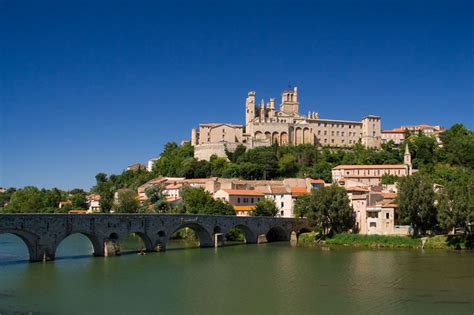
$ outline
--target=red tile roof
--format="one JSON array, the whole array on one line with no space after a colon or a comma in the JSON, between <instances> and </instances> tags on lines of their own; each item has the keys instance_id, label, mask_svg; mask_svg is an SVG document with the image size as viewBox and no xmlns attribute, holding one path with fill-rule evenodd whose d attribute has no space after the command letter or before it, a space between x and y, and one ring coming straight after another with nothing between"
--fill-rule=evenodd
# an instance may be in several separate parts
<instances>
[{"instance_id":1,"label":"red tile roof","mask_svg":"<svg viewBox=\"0 0 474 315\"><path fill-rule=\"evenodd\" d=\"M255 190L247 190L229 189L223 189L223 191L224 191L230 195L235 195L252 196L264 196L264 194Z\"/></svg>"},{"instance_id":2,"label":"red tile roof","mask_svg":"<svg viewBox=\"0 0 474 315\"><path fill-rule=\"evenodd\" d=\"M388 164L386 165L339 165L333 168L334 169L405 169L407 165L401 164Z\"/></svg>"},{"instance_id":3,"label":"red tile roof","mask_svg":"<svg viewBox=\"0 0 474 315\"><path fill-rule=\"evenodd\" d=\"M305 187L291 187L291 192L292 196L297 197L304 195L308 195L310 194Z\"/></svg>"}]
</instances>

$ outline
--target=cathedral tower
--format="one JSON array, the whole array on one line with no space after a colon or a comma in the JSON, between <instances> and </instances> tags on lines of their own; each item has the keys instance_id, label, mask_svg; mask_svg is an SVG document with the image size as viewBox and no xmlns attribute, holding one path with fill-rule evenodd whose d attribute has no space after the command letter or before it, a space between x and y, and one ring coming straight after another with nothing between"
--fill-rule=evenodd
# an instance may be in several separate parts
<instances>
[{"instance_id":1,"label":"cathedral tower","mask_svg":"<svg viewBox=\"0 0 474 315\"><path fill-rule=\"evenodd\" d=\"M297 86L292 89L290 88L286 90L282 93L282 102L280 108L281 111L285 113L292 114L298 114L299 112L299 106L298 99Z\"/></svg>"},{"instance_id":2,"label":"cathedral tower","mask_svg":"<svg viewBox=\"0 0 474 315\"><path fill-rule=\"evenodd\" d=\"M248 125L255 116L255 98L256 94L254 91L250 91L246 99L246 105L245 103L246 111L246 125Z\"/></svg>"}]
</instances>

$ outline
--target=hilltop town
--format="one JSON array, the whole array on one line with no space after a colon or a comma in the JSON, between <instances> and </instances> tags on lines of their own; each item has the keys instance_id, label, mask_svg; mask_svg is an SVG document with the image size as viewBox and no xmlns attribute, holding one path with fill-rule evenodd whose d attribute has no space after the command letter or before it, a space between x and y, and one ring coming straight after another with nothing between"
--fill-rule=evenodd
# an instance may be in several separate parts
<instances>
[{"instance_id":1,"label":"hilltop town","mask_svg":"<svg viewBox=\"0 0 474 315\"><path fill-rule=\"evenodd\" d=\"M336 187L342 191L352 212L353 222L352 230L362 234L407 235L411 233L414 223L398 214L402 179L420 173L416 180L428 182L431 192L442 192L444 186L457 188L456 177L448 177L446 173L458 174L461 179L472 179L472 132L458 124L447 130L440 126L420 125L383 130L381 116L366 115L359 121L336 119L321 119L316 111L303 115L299 113L298 88L294 87L283 91L279 110L275 106L275 98L256 106L256 92L249 92L245 100L245 125L221 123L207 123L191 130L191 140L182 142L180 146L174 143L166 143L163 153L149 161L147 166L140 163L132 164L120 175L96 174L97 185L88 193L78 189L67 193L59 190L43 191L30 187L17 191L10 189L1 191L3 211L24 211L36 207L36 212L57 212L84 213L107 212L179 212L225 214L244 216L255 215L262 207L270 210L265 214L280 217L307 216L303 206L315 192L330 187ZM44 195L48 202L19 206L12 196L22 194Z\"/></svg>"}]
</instances>

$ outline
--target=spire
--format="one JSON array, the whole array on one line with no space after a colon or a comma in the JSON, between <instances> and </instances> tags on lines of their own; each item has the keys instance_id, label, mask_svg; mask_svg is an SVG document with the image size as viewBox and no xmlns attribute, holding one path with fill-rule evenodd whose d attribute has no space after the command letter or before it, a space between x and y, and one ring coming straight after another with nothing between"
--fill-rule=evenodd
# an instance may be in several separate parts
<instances>
[{"instance_id":1,"label":"spire","mask_svg":"<svg viewBox=\"0 0 474 315\"><path fill-rule=\"evenodd\" d=\"M404 163L408 168L408 174L410 175L412 174L412 170L411 155L409 150L408 143L406 143L405 151L404 156Z\"/></svg>"}]
</instances>

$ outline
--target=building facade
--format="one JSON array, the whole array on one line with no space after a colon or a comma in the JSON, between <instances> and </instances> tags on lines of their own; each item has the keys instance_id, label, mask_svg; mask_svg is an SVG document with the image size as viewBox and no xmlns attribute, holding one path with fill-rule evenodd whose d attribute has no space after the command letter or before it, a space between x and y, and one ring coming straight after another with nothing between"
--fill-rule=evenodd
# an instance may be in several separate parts
<instances>
[{"instance_id":1,"label":"building facade","mask_svg":"<svg viewBox=\"0 0 474 315\"><path fill-rule=\"evenodd\" d=\"M413 172L410 153L407 145L405 149L404 160L404 164L386 165L338 165L332 169L332 181L335 183L353 182L360 183L367 186L377 186L381 185L382 176L387 175L392 175L400 177L411 175Z\"/></svg>"},{"instance_id":2,"label":"building facade","mask_svg":"<svg viewBox=\"0 0 474 315\"><path fill-rule=\"evenodd\" d=\"M240 144L250 148L261 146L269 146L276 143L283 145L290 145L309 144L332 147L350 147L358 143L370 148L380 148L381 142L381 117L370 115L359 121L327 119L319 118L318 113L314 112L303 115L299 113L298 88L294 87L283 91L279 110L275 105L276 99L272 98L265 104L264 100L257 104L255 91L248 92L245 102L245 125L223 124L202 124L191 132L191 143L195 148L195 158L208 160L212 154L225 157L225 148L232 151Z\"/></svg>"}]
</instances>

